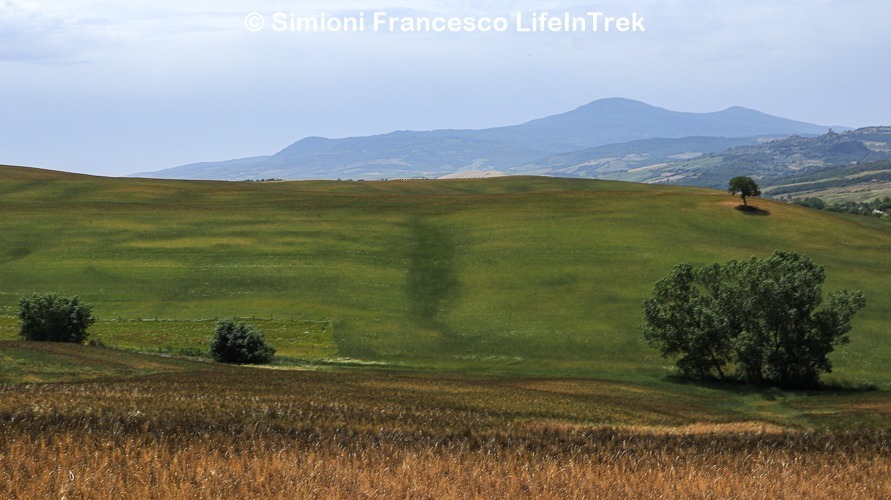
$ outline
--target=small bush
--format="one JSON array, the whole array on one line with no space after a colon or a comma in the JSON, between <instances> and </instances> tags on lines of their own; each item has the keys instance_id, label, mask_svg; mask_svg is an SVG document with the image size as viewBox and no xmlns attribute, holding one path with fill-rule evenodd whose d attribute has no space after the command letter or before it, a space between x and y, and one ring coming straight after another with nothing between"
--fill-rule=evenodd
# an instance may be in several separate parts
<instances>
[{"instance_id":1,"label":"small bush","mask_svg":"<svg viewBox=\"0 0 891 500\"><path fill-rule=\"evenodd\" d=\"M232 320L227 319L219 322L216 326L213 337L210 343L210 351L213 358L220 362L240 364L263 364L271 362L275 353L275 349L266 343L262 331L250 325L243 323L236 323Z\"/></svg>"},{"instance_id":2,"label":"small bush","mask_svg":"<svg viewBox=\"0 0 891 500\"><path fill-rule=\"evenodd\" d=\"M25 340L82 343L87 339L87 328L95 322L89 305L81 304L77 297L67 297L52 293L36 293L31 296L21 298L19 317L21 321L20 337Z\"/></svg>"},{"instance_id":3,"label":"small bush","mask_svg":"<svg viewBox=\"0 0 891 500\"><path fill-rule=\"evenodd\" d=\"M95 347L99 347L103 348L107 347L106 343L100 338L96 338L94 339L90 339L87 344L90 346Z\"/></svg>"}]
</instances>

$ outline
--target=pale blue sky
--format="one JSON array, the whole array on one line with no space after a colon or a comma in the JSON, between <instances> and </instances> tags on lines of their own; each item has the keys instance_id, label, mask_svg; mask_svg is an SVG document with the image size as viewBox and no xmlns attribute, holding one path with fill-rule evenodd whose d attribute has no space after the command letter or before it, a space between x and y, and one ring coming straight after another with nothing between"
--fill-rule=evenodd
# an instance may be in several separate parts
<instances>
[{"instance_id":1,"label":"pale blue sky","mask_svg":"<svg viewBox=\"0 0 891 500\"><path fill-rule=\"evenodd\" d=\"M306 136L338 137L382 133L400 129L479 128L512 124L569 110L601 97L626 97L678 111L715 111L738 105L789 118L827 125L891 125L891 71L886 54L891 44L891 3L883 0L767 1L763 0L594 2L548 0L504 1L250 1L246 0L156 1L0 0L0 162L106 175L122 175L196 162L271 154ZM346 16L386 11L391 16L507 17L547 11L552 16L593 10L614 16L639 14L647 31L640 33L517 33L514 27L503 33L305 33L276 32L271 17L278 12L303 16ZM262 30L252 33L244 27L246 14L260 12L268 22Z\"/></svg>"}]
</instances>

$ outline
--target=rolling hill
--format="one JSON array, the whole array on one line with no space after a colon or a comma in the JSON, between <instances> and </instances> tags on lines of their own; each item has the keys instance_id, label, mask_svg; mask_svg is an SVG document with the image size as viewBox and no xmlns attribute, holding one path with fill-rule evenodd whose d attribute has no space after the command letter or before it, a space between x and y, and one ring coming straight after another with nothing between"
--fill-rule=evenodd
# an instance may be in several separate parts
<instances>
[{"instance_id":1,"label":"rolling hill","mask_svg":"<svg viewBox=\"0 0 891 500\"><path fill-rule=\"evenodd\" d=\"M462 497L470 490L482 496L607 497L804 497L889 496L890 389L887 276L891 231L864 217L846 218L761 199L759 217L739 210L725 193L703 189L574 179L508 177L486 180L364 182L227 182L112 179L0 166L0 431L3 497L185 497L266 498L306 493L311 496ZM825 391L785 391L678 379L667 362L642 345L637 327L641 299L678 260L700 263L769 253L777 247L802 251L826 266L830 288L862 288L870 303L855 320L852 343L831 356L836 368ZM37 289L81 294L100 318L92 333L113 348L14 340L16 298ZM285 358L268 367L233 366L168 355L169 347L205 347L215 316L253 316Z\"/></svg>"},{"instance_id":2,"label":"rolling hill","mask_svg":"<svg viewBox=\"0 0 891 500\"><path fill-rule=\"evenodd\" d=\"M807 170L794 175L788 175L769 179L763 194L772 197L789 200L812 198L818 198L829 204L855 201L862 202L891 197L891 159L873 162Z\"/></svg>"},{"instance_id":3,"label":"rolling hill","mask_svg":"<svg viewBox=\"0 0 891 500\"><path fill-rule=\"evenodd\" d=\"M519 175L545 175L587 178L599 178L612 173L676 162L699 157L705 154L719 152L735 147L746 145L753 145L770 139L763 137L744 137L736 138L714 137L686 137L673 139L662 138L637 140L624 143L613 144L553 155L516 167L506 169L505 173Z\"/></svg>"},{"instance_id":4,"label":"rolling hill","mask_svg":"<svg viewBox=\"0 0 891 500\"><path fill-rule=\"evenodd\" d=\"M698 264L770 254L775 249L799 250L827 268L829 290L844 287L864 290L870 305L857 317L852 344L834 356L838 378L891 386L886 363L891 350L886 334L891 314L886 278L891 262L891 233L830 214L762 199L756 203L769 216L754 217L733 209L738 202L723 192L693 188L560 178L512 177L484 180L355 182L320 181L251 183L102 178L2 166L0 170L0 228L0 338L15 338L17 297L39 290L79 295L101 320L94 333L111 345L152 348L205 346L214 317L260 317L272 343L288 356L348 357L368 362L431 367L470 367L477 370L584 375L623 379L665 375L669 364L644 345L639 334L640 303L658 279L683 260Z\"/></svg>"},{"instance_id":5,"label":"rolling hill","mask_svg":"<svg viewBox=\"0 0 891 500\"><path fill-rule=\"evenodd\" d=\"M753 145L745 145L683 161L643 168L633 168L603 174L601 178L653 183L673 183L721 189L725 187L728 179L738 175L746 175L757 179L767 193L800 193L807 196L816 196L813 189L790 190L789 186L821 180L823 190L833 187L833 178L840 187L858 184L859 193L854 199L866 199L888 191L891 186L884 171L888 167L882 161L891 159L891 127L869 127L841 133L830 132L817 137L794 136ZM861 183L851 182L850 175L861 177Z\"/></svg>"},{"instance_id":6,"label":"rolling hill","mask_svg":"<svg viewBox=\"0 0 891 500\"><path fill-rule=\"evenodd\" d=\"M523 124L479 130L398 131L381 135L335 139L312 137L302 139L273 155L220 162L206 162L133 175L152 178L238 180L265 178L301 179L369 179L419 177L434 178L464 170L491 170L514 169L514 173L555 173L538 169L523 170L519 167L549 156L612 144L655 138L713 137L750 138L744 143L754 143L757 137L781 137L793 134L819 134L826 131L826 127L790 120L739 107L708 113L675 112L628 99L611 98L598 100L568 112L530 121ZM714 145L705 152L700 144L694 148L699 153L713 151ZM685 147L670 154L689 153Z\"/></svg>"}]
</instances>

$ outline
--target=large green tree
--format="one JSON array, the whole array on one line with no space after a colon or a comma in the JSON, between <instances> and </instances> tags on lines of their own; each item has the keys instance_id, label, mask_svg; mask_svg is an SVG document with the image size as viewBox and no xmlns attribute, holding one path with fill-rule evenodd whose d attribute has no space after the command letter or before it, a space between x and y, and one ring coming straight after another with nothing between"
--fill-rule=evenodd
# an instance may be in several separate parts
<instances>
[{"instance_id":1,"label":"large green tree","mask_svg":"<svg viewBox=\"0 0 891 500\"><path fill-rule=\"evenodd\" d=\"M739 193L744 204L744 206L747 206L747 197L757 197L761 195L760 189L756 182L750 177L738 176L731 179L729 182L728 192L734 195Z\"/></svg>"},{"instance_id":2,"label":"large green tree","mask_svg":"<svg viewBox=\"0 0 891 500\"><path fill-rule=\"evenodd\" d=\"M852 316L866 304L862 292L841 290L829 293L824 301L822 286L825 279L825 270L806 257L793 252L778 251L767 258L714 264L697 269L688 264L681 264L657 283L652 294L644 301L642 330L645 341L667 357L676 358L678 367L686 374L699 377L737 378L759 385L774 385L786 388L809 387L818 384L820 374L830 372L832 367L828 356L836 346L848 343Z\"/></svg>"},{"instance_id":3,"label":"large green tree","mask_svg":"<svg viewBox=\"0 0 891 500\"><path fill-rule=\"evenodd\" d=\"M21 320L20 337L25 340L82 343L88 336L87 328L95 322L90 305L80 303L78 297L68 297L52 293L36 293L28 297L21 298L19 303L20 307L19 318Z\"/></svg>"}]
</instances>

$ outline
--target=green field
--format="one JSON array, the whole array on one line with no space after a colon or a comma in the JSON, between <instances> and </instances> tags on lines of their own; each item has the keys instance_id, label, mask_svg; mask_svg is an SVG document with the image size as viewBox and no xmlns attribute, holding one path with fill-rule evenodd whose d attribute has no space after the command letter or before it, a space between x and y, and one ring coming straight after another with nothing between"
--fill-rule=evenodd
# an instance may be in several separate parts
<instances>
[{"instance_id":1,"label":"green field","mask_svg":"<svg viewBox=\"0 0 891 500\"><path fill-rule=\"evenodd\" d=\"M881 221L756 199L761 216L735 210L738 201L718 191L614 182L540 178L445 181L232 183L109 179L0 166L0 496L12 498L81 497L224 498L362 497L723 498L884 498L891 495L891 390L888 272L891 267L891 229ZM645 346L638 331L641 303L658 279L681 261L699 264L770 254L776 249L798 250L826 266L829 288L860 288L869 305L856 316L851 345L834 352L830 387L810 392L754 388L739 384L693 382L676 377L672 364ZM96 346L16 341L18 299L37 290L76 295L93 306L98 321L89 331ZM217 318L234 317L259 326L279 353L272 367L231 366L212 362L204 354Z\"/></svg>"},{"instance_id":2,"label":"green field","mask_svg":"<svg viewBox=\"0 0 891 500\"><path fill-rule=\"evenodd\" d=\"M755 201L769 216L752 216L733 209L738 201L719 191L602 181L517 177L483 180L364 182L292 182L248 183L111 179L2 166L0 170L0 316L0 339L15 339L17 298L38 290L81 296L100 320L91 332L107 345L145 351L201 349L207 343L216 317L254 318L281 355L291 360L330 361L349 359L415 369L442 369L507 374L588 377L641 382L658 381L672 373L671 364L644 345L639 335L640 304L657 280L682 260L696 264L767 255L780 248L802 252L827 268L827 288L857 288L866 294L869 306L856 316L851 345L832 355L836 368L828 381L850 385L871 384L891 389L888 276L891 265L891 232L850 219L766 200Z\"/></svg>"},{"instance_id":3,"label":"green field","mask_svg":"<svg viewBox=\"0 0 891 500\"><path fill-rule=\"evenodd\" d=\"M463 373L354 368L340 366L272 367L233 366L169 355L135 353L114 349L47 342L22 342L0 341L0 422L4 411L26 408L3 399L17 393L20 400L34 390L49 393L72 391L79 395L46 402L46 407L87 408L96 401L89 394L115 391L118 406L127 402L127 386L143 387L133 395L140 408L183 406L170 414L182 414L199 403L229 393L238 393L237 401L258 404L252 397L260 395L267 402L313 398L319 407L344 408L368 406L401 408L402 417L388 424L397 427L411 421L412 432L424 427L425 415L441 412L471 412L478 417L465 417L462 426L496 428L512 420L524 422L562 422L577 425L624 427L679 427L699 424L718 425L755 422L784 428L842 430L866 426L891 430L891 404L886 391L837 390L802 392L757 389L733 384L697 384L676 379L669 383L659 380L623 381L593 378L492 376ZM370 412L377 426L386 425L387 411ZM141 395L155 392L166 394L156 400ZM203 419L214 421L212 412ZM358 425L345 418L344 424ZM324 411L316 417L326 418Z\"/></svg>"}]
</instances>

